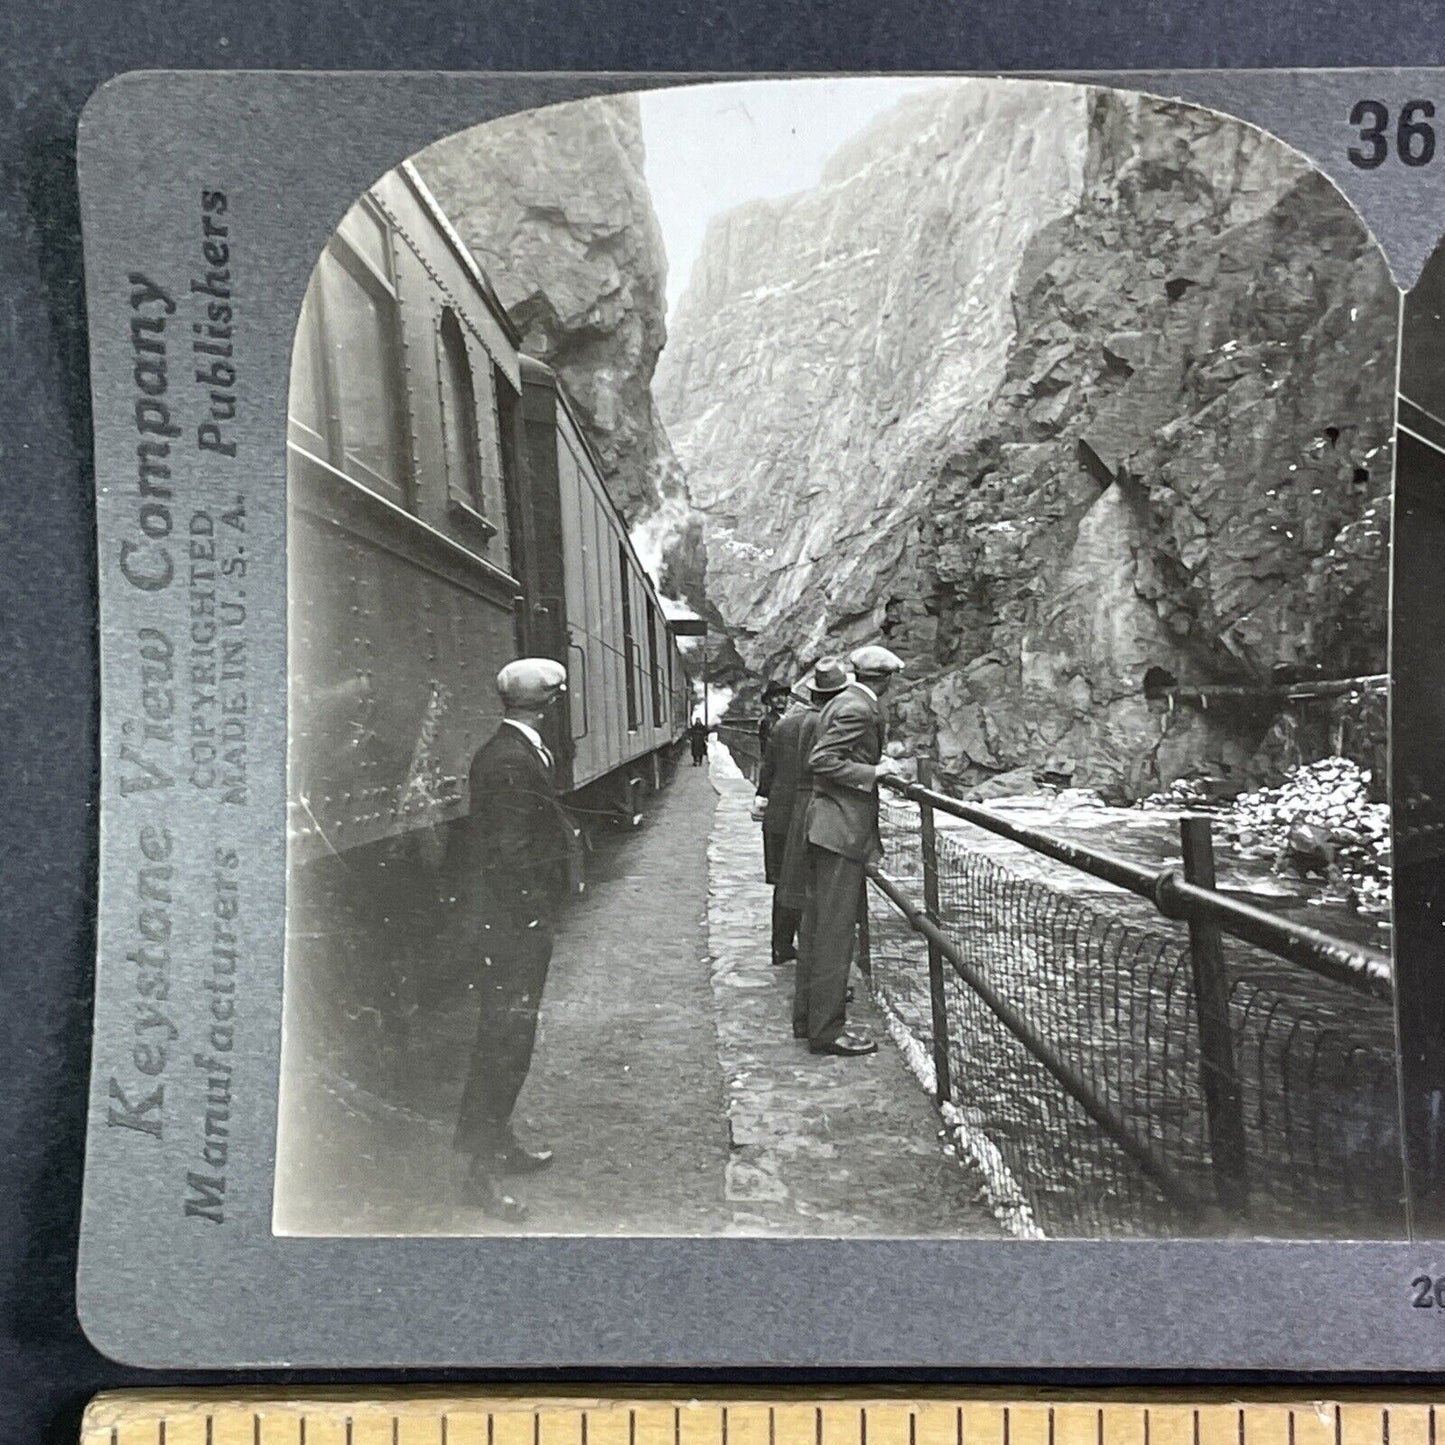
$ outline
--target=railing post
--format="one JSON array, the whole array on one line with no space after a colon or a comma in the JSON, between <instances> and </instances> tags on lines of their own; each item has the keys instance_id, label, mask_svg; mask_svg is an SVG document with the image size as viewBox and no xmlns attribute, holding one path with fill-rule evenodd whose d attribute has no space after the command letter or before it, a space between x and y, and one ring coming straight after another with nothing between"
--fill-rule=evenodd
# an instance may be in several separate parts
<instances>
[{"instance_id":1,"label":"railing post","mask_svg":"<svg viewBox=\"0 0 1445 1445\"><path fill-rule=\"evenodd\" d=\"M930 938L928 942L928 956L932 1035L932 1051L936 1085L934 1101L940 1104L951 1099L951 1074L948 1044L948 1024L945 985L945 958L936 941ZM920 799L921 843L925 910L932 921L941 926L935 813L932 804ZM918 769L919 783L932 791L934 783L932 760L920 759Z\"/></svg>"},{"instance_id":2,"label":"railing post","mask_svg":"<svg viewBox=\"0 0 1445 1445\"><path fill-rule=\"evenodd\" d=\"M1202 1083L1216 1189L1220 1204L1231 1213L1243 1217L1248 1207L1247 1153L1242 1101L1234 1062L1227 979L1224 964L1221 930L1216 919L1197 912L1189 918L1191 966L1200 1041ZM1186 816L1180 820L1184 879L1189 883L1212 890L1216 887L1215 865L1210 821L1204 816Z\"/></svg>"}]
</instances>

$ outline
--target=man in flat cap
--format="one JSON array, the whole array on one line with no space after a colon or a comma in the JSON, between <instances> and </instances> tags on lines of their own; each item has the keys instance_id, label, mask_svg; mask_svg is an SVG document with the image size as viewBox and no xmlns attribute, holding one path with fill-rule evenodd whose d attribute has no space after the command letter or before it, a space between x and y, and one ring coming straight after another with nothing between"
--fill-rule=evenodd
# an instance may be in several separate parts
<instances>
[{"instance_id":1,"label":"man in flat cap","mask_svg":"<svg viewBox=\"0 0 1445 1445\"><path fill-rule=\"evenodd\" d=\"M774 887L771 921L771 960L776 966L798 958L797 939L802 917L802 904L783 890L788 843L795 811L800 802L805 812L808 798L801 775L813 741L820 705L846 686L847 678L840 660L824 658L791 694L794 704L771 729L764 747L758 781L755 811L761 814L766 882Z\"/></svg>"},{"instance_id":2,"label":"man in flat cap","mask_svg":"<svg viewBox=\"0 0 1445 1445\"><path fill-rule=\"evenodd\" d=\"M473 948L479 999L478 1025L453 1146L471 1158L467 1199L494 1217L519 1222L526 1208L507 1191L505 1175L541 1170L553 1161L550 1148L529 1149L512 1133L511 1116L531 1064L541 997L553 946L552 917L567 888L572 825L557 802L554 759L541 736L547 717L566 691L566 668L550 658L523 658L507 664L496 677L505 717L491 738L475 753L469 772L470 812L461 828L458 885L468 947Z\"/></svg>"},{"instance_id":3,"label":"man in flat cap","mask_svg":"<svg viewBox=\"0 0 1445 1445\"><path fill-rule=\"evenodd\" d=\"M808 818L809 897L804 927L805 945L798 972L794 1019L805 1027L812 1053L854 1056L875 1052L878 1044L866 1035L846 1029L847 984L865 882L865 865L883 856L879 833L878 780L897 771L897 764L884 756L888 718L881 700L904 663L894 653L880 646L865 646L849 655L854 680L823 708L808 764L813 779Z\"/></svg>"}]
</instances>

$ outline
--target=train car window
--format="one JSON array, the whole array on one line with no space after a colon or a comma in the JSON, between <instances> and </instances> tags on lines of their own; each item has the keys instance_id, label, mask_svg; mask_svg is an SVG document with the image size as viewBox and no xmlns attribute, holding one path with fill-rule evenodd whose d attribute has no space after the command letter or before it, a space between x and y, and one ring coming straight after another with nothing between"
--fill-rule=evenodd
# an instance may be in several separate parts
<instances>
[{"instance_id":1,"label":"train car window","mask_svg":"<svg viewBox=\"0 0 1445 1445\"><path fill-rule=\"evenodd\" d=\"M394 277L388 223L367 199L363 198L344 217L338 228L339 234L388 289L392 288Z\"/></svg>"},{"instance_id":2,"label":"train car window","mask_svg":"<svg viewBox=\"0 0 1445 1445\"><path fill-rule=\"evenodd\" d=\"M290 438L316 456L329 462L334 460L328 402L328 388L325 376L321 310L317 284L314 279L306 291L298 323L292 359L288 407Z\"/></svg>"},{"instance_id":3,"label":"train car window","mask_svg":"<svg viewBox=\"0 0 1445 1445\"><path fill-rule=\"evenodd\" d=\"M403 388L396 360L400 351L396 296L388 281L338 233L318 267L329 368L339 428L340 470L402 506L409 505L409 468L403 419Z\"/></svg>"},{"instance_id":4,"label":"train car window","mask_svg":"<svg viewBox=\"0 0 1445 1445\"><path fill-rule=\"evenodd\" d=\"M621 604L624 638L624 664L628 726L628 731L636 731L640 724L636 668L635 664L636 650L631 601L631 582L628 566L628 557L625 545L620 539L617 543L618 568L621 590Z\"/></svg>"},{"instance_id":5,"label":"train car window","mask_svg":"<svg viewBox=\"0 0 1445 1445\"><path fill-rule=\"evenodd\" d=\"M487 515L482 486L477 408L471 363L463 330L454 311L450 307L443 309L438 335L441 390L442 422L447 473L448 504L456 504L481 520Z\"/></svg>"},{"instance_id":6,"label":"train car window","mask_svg":"<svg viewBox=\"0 0 1445 1445\"><path fill-rule=\"evenodd\" d=\"M482 448L482 475L484 507L488 516L497 523L503 537L507 536L507 522L523 488L518 461L517 443L519 424L520 397L501 370L490 360L477 370L486 388L480 409L486 431Z\"/></svg>"},{"instance_id":7,"label":"train car window","mask_svg":"<svg viewBox=\"0 0 1445 1445\"><path fill-rule=\"evenodd\" d=\"M657 615L655 605L650 597L647 600L647 634L649 654L649 673L653 723L654 727L661 727L663 721L657 635Z\"/></svg>"}]
</instances>

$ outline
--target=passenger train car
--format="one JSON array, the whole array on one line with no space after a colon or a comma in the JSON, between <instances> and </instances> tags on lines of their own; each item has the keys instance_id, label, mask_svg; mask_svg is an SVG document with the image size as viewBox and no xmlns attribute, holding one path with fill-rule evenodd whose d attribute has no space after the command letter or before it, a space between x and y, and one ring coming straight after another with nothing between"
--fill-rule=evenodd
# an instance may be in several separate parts
<instances>
[{"instance_id":1,"label":"passenger train car","mask_svg":"<svg viewBox=\"0 0 1445 1445\"><path fill-rule=\"evenodd\" d=\"M519 339L491 285L413 168L408 163L378 181L348 212L314 269L294 347L289 412L288 558L290 603L289 854L293 888L309 871L377 882L384 866L416 882L414 868L441 859L448 826L466 813L469 759L501 719L494 677L504 662L521 655L551 655L568 666L570 715L559 716L549 743L558 760L559 784L582 821L637 812L640 797L660 782L659 760L688 726L688 685L675 637L602 479L600 463L560 382L545 365L521 356Z\"/></svg>"}]
</instances>

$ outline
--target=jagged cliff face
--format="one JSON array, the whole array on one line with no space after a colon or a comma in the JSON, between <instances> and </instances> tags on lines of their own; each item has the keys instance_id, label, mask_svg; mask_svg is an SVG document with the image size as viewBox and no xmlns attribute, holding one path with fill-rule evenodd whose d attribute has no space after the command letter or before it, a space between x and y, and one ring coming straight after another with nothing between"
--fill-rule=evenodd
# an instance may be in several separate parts
<instances>
[{"instance_id":1,"label":"jagged cliff face","mask_svg":"<svg viewBox=\"0 0 1445 1445\"><path fill-rule=\"evenodd\" d=\"M681 490L681 477L653 404L651 384L665 337L666 258L645 180L637 99L625 95L560 105L489 123L441 140L413 158L424 180L492 282L524 340L524 350L555 368L577 406L604 466L610 490L630 522L648 515Z\"/></svg>"},{"instance_id":2,"label":"jagged cliff face","mask_svg":"<svg viewBox=\"0 0 1445 1445\"><path fill-rule=\"evenodd\" d=\"M1145 698L1145 680L1204 685L1265 683L1282 664L1344 676L1383 670L1396 294L1381 256L1339 194L1289 150L1246 126L1187 107L1078 87L973 81L906 106L837 157L817 192L742 209L713 227L658 374L658 399L705 523L709 592L747 665L760 673L791 669L823 649L881 637L909 660L908 683L893 698L897 725L960 781L1017 791L1041 767L1122 796L1138 796L1198 766L1245 784L1270 774L1281 760L1270 704L1164 707Z\"/></svg>"}]
</instances>

